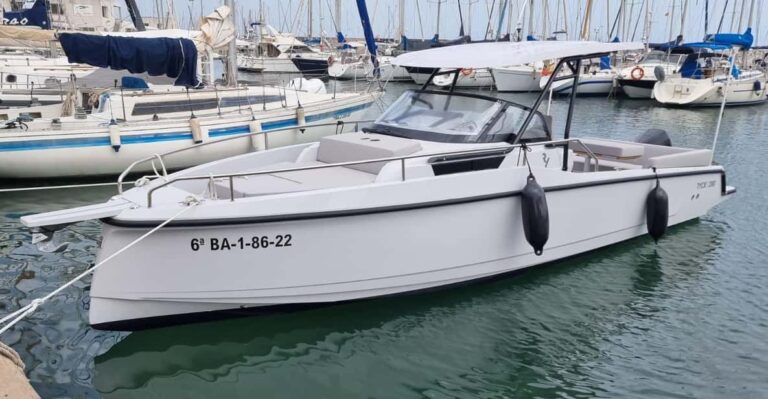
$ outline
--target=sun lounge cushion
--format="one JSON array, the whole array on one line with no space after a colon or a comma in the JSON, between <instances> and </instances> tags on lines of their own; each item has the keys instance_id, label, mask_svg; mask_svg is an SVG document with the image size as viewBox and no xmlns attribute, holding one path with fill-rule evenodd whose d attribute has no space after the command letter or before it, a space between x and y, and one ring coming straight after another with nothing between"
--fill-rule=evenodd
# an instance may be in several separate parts
<instances>
[{"instance_id":1,"label":"sun lounge cushion","mask_svg":"<svg viewBox=\"0 0 768 399\"><path fill-rule=\"evenodd\" d=\"M646 165L648 167L664 168L687 167L707 166L710 165L713 151L705 149L699 149L697 150L690 150L682 152L652 157L647 160Z\"/></svg>"},{"instance_id":2,"label":"sun lounge cushion","mask_svg":"<svg viewBox=\"0 0 768 399\"><path fill-rule=\"evenodd\" d=\"M420 150L420 144L412 140L396 137L376 134L356 133L345 134L322 137L318 150L317 161L325 163L335 163L404 156L412 154ZM380 162L346 166L352 169L374 174L378 174L385 162Z\"/></svg>"},{"instance_id":3,"label":"sun lounge cushion","mask_svg":"<svg viewBox=\"0 0 768 399\"><path fill-rule=\"evenodd\" d=\"M626 142L609 140L589 139L580 139L589 149L597 155L608 156L618 158L631 158L644 156L644 146L641 144L637 144ZM574 146L574 150L578 150L575 144Z\"/></svg>"}]
</instances>

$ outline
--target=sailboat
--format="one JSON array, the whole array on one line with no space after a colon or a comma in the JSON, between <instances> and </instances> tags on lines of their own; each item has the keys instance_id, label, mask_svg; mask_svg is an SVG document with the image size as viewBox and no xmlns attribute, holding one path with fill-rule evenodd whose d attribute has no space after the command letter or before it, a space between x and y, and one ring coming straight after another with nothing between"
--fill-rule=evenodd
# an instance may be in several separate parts
<instances>
[{"instance_id":1,"label":"sailboat","mask_svg":"<svg viewBox=\"0 0 768 399\"><path fill-rule=\"evenodd\" d=\"M198 78L197 44L210 43L206 53L211 53L213 48L224 46L234 37L234 28L223 25L230 11L223 6L216 10L204 32L218 32L207 41L165 37L143 38L60 33L59 39L70 60L138 72L163 73L176 79L177 86L149 86L144 81L124 80L122 86L104 91L97 99L93 114L78 112L71 116L30 121L19 119L6 122L0 130L0 178L37 178L100 175L116 175L137 160L157 154L185 149L204 143L222 141L218 147L203 146L168 159L163 165L140 164L134 172L181 168L224 157L281 146L317 140L320 136L337 132L337 123L360 118L381 93L326 93L322 90L310 92L300 84L291 88L230 85L221 89L215 84L202 88ZM312 130L307 125L325 123L329 124ZM111 58L99 53L96 49L111 51ZM260 132L255 141L249 134ZM162 32L154 31L153 35L162 37ZM101 64L106 59L110 65Z\"/></svg>"},{"instance_id":2,"label":"sailboat","mask_svg":"<svg viewBox=\"0 0 768 399\"><path fill-rule=\"evenodd\" d=\"M715 34L706 42L684 44L672 50L673 53L683 53L687 54L678 72L667 76L663 70L657 69L657 82L653 90L653 98L661 104L676 106L720 106L725 98L725 105L752 105L766 102L766 73L756 69L742 69L737 63L737 59L742 57L743 53L751 47L753 39L750 27L742 34Z\"/></svg>"}]
</instances>

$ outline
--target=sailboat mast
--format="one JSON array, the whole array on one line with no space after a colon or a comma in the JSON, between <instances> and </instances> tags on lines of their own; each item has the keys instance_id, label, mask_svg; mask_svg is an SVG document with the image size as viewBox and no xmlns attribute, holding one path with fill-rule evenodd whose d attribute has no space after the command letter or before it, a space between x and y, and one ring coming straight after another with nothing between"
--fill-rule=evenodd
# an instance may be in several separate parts
<instances>
[{"instance_id":1,"label":"sailboat mast","mask_svg":"<svg viewBox=\"0 0 768 399\"><path fill-rule=\"evenodd\" d=\"M587 0L584 19L582 29L581 36L581 40L589 40L589 33L592 5L593 5L592 0Z\"/></svg>"},{"instance_id":2,"label":"sailboat mast","mask_svg":"<svg viewBox=\"0 0 768 399\"><path fill-rule=\"evenodd\" d=\"M313 4L312 0L307 0L308 10L307 20L308 26L308 38L312 38L313 36Z\"/></svg>"},{"instance_id":3,"label":"sailboat mast","mask_svg":"<svg viewBox=\"0 0 768 399\"><path fill-rule=\"evenodd\" d=\"M335 20L336 28L340 33L342 30L342 13L341 0L336 0L335 3L335 7L334 14Z\"/></svg>"},{"instance_id":4,"label":"sailboat mast","mask_svg":"<svg viewBox=\"0 0 768 399\"><path fill-rule=\"evenodd\" d=\"M442 0L438 0L437 3L437 20L436 35L439 40L440 29L441 11L441 6Z\"/></svg>"},{"instance_id":5,"label":"sailboat mast","mask_svg":"<svg viewBox=\"0 0 768 399\"><path fill-rule=\"evenodd\" d=\"M534 0L530 0L529 10L528 29L528 35L534 35L533 28L534 6Z\"/></svg>"},{"instance_id":6,"label":"sailboat mast","mask_svg":"<svg viewBox=\"0 0 768 399\"><path fill-rule=\"evenodd\" d=\"M236 41L234 38L228 43L227 66L226 82L229 87L233 87L237 86L237 54ZM235 16L234 0L225 0L225 4L230 8L230 17L234 26Z\"/></svg>"},{"instance_id":7,"label":"sailboat mast","mask_svg":"<svg viewBox=\"0 0 768 399\"><path fill-rule=\"evenodd\" d=\"M405 0L399 0L398 9L398 30L397 35L398 35L397 39L399 40L405 36ZM341 0L337 0L337 4L340 4Z\"/></svg>"},{"instance_id":8,"label":"sailboat mast","mask_svg":"<svg viewBox=\"0 0 768 399\"><path fill-rule=\"evenodd\" d=\"M681 12L681 22L680 31L679 35L682 36L684 31L684 28L686 17L688 6L688 0L684 0Z\"/></svg>"}]
</instances>

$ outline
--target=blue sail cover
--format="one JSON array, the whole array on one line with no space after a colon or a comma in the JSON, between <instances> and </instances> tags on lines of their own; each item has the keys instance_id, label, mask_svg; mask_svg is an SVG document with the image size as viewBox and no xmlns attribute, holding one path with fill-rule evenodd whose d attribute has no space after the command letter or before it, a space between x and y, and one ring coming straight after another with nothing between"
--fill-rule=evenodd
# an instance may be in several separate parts
<instances>
[{"instance_id":1,"label":"blue sail cover","mask_svg":"<svg viewBox=\"0 0 768 399\"><path fill-rule=\"evenodd\" d=\"M708 36L706 41L721 44L733 46L737 46L741 47L746 50L752 46L754 39L750 26L743 34L727 33L722 33L710 35Z\"/></svg>"},{"instance_id":2,"label":"blue sail cover","mask_svg":"<svg viewBox=\"0 0 768 399\"><path fill-rule=\"evenodd\" d=\"M33 2L29 1L25 2L21 10L15 11L7 11L3 10L3 19L2 24L7 25L37 26L43 29L51 29L45 0L37 0Z\"/></svg>"},{"instance_id":3,"label":"blue sail cover","mask_svg":"<svg viewBox=\"0 0 768 399\"><path fill-rule=\"evenodd\" d=\"M180 38L144 38L90 35L75 33L61 33L58 39L70 63L82 63L94 66L119 70L127 70L133 73L141 73L145 72L153 76L165 75L172 78L176 78L175 85L180 86L194 87L200 85L197 76L197 50L192 40Z\"/></svg>"},{"instance_id":4,"label":"blue sail cover","mask_svg":"<svg viewBox=\"0 0 768 399\"><path fill-rule=\"evenodd\" d=\"M380 77L379 63L377 57L377 48L373 32L366 5L365 0L357 0L357 5L359 14L365 37L367 48L371 56L371 61L373 65L374 69L373 73L376 78Z\"/></svg>"}]
</instances>

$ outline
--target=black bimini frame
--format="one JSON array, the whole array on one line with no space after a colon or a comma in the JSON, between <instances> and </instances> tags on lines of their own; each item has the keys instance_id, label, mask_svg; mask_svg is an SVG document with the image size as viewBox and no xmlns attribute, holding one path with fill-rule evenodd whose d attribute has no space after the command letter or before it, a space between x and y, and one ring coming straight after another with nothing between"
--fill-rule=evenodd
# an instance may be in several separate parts
<instances>
[{"instance_id":1,"label":"black bimini frame","mask_svg":"<svg viewBox=\"0 0 768 399\"><path fill-rule=\"evenodd\" d=\"M577 93L582 60L598 58L611 54L611 52L602 52L598 53L566 57L560 59L557 64L546 84L532 106L530 112L524 121L514 140L513 145L518 144L532 121L535 114L548 94L553 83L559 81L573 79L573 83L569 98L569 103L563 139L566 140L570 138L571 128L574 110L574 106ZM439 75L443 75L454 74L453 79L448 93L453 93L461 69L454 69L442 71L438 68L436 68L421 88L421 91L426 91L433 78ZM569 143L566 141L563 145L564 149L562 170L567 171ZM571 75L558 76L559 72L563 69L563 66L567 66L571 72Z\"/></svg>"}]
</instances>

